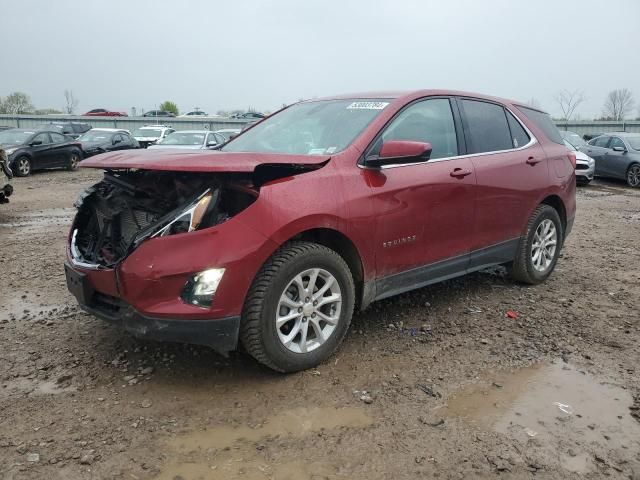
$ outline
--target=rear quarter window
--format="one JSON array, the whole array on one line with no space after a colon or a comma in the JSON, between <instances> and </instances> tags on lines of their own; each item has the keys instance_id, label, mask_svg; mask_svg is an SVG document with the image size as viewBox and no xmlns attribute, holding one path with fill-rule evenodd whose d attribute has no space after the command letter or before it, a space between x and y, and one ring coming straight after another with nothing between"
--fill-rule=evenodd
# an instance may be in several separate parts
<instances>
[{"instance_id":1,"label":"rear quarter window","mask_svg":"<svg viewBox=\"0 0 640 480\"><path fill-rule=\"evenodd\" d=\"M559 131L548 114L543 112L520 106L516 106L520 111L539 128L540 128L548 139L553 142L561 145L565 145L563 139Z\"/></svg>"}]
</instances>

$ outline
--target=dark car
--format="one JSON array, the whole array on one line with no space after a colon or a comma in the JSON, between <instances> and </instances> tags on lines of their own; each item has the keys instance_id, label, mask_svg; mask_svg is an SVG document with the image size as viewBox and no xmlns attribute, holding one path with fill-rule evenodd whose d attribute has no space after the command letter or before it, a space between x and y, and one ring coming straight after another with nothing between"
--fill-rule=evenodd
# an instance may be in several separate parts
<instances>
[{"instance_id":1,"label":"dark car","mask_svg":"<svg viewBox=\"0 0 640 480\"><path fill-rule=\"evenodd\" d=\"M262 119L267 117L264 114L256 112L247 112L245 113L232 115L231 118L244 119Z\"/></svg>"},{"instance_id":2,"label":"dark car","mask_svg":"<svg viewBox=\"0 0 640 480\"><path fill-rule=\"evenodd\" d=\"M8 165L8 161L6 153L3 147L0 144L0 204L4 203L8 203L9 199L13 192L13 186L11 185L11 181L13 174L11 170Z\"/></svg>"},{"instance_id":3,"label":"dark car","mask_svg":"<svg viewBox=\"0 0 640 480\"><path fill-rule=\"evenodd\" d=\"M143 117L173 117L177 116L174 113L166 111L158 110L151 110L143 114Z\"/></svg>"},{"instance_id":4,"label":"dark car","mask_svg":"<svg viewBox=\"0 0 640 480\"><path fill-rule=\"evenodd\" d=\"M83 134L78 140L81 144L85 158L91 156L104 152L140 148L139 143L127 131L123 130L104 128L94 128Z\"/></svg>"},{"instance_id":5,"label":"dark car","mask_svg":"<svg viewBox=\"0 0 640 480\"><path fill-rule=\"evenodd\" d=\"M74 171L82 158L82 152L80 143L58 132L21 129L12 129L0 132L0 143L6 151L10 167L17 176L26 176L35 170L53 168L66 168Z\"/></svg>"},{"instance_id":6,"label":"dark car","mask_svg":"<svg viewBox=\"0 0 640 480\"><path fill-rule=\"evenodd\" d=\"M640 133L612 133L599 136L591 140L579 149L595 160L595 175L599 176L626 180L628 185L632 187L640 187Z\"/></svg>"},{"instance_id":7,"label":"dark car","mask_svg":"<svg viewBox=\"0 0 640 480\"><path fill-rule=\"evenodd\" d=\"M43 124L38 127L41 130L55 131L56 132L61 133L75 139L86 132L92 128L89 124L85 123L69 122L50 122L52 123Z\"/></svg>"},{"instance_id":8,"label":"dark car","mask_svg":"<svg viewBox=\"0 0 640 480\"><path fill-rule=\"evenodd\" d=\"M85 116L124 116L124 117L128 116L128 114L124 112L110 111L111 110L101 109L93 109L82 115Z\"/></svg>"},{"instance_id":9,"label":"dark car","mask_svg":"<svg viewBox=\"0 0 640 480\"><path fill-rule=\"evenodd\" d=\"M552 274L576 214L575 154L569 152L548 114L525 105L488 96L442 90L425 90L406 93L384 93L316 99L286 107L214 151L142 150L104 154L81 162L83 166L105 170L103 180L80 195L68 240L66 272L67 285L84 310L140 336L208 345L223 353L237 348L240 341L248 353L275 370L287 372L313 367L330 357L346 336L354 309L363 309L372 302L491 266L505 264L516 281L538 285Z\"/></svg>"}]
</instances>

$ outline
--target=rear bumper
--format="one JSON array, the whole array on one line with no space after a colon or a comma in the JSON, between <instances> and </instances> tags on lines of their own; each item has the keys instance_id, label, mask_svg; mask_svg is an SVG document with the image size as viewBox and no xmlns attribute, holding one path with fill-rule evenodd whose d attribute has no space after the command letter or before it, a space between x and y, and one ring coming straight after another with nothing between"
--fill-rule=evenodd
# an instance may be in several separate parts
<instances>
[{"instance_id":1,"label":"rear bumper","mask_svg":"<svg viewBox=\"0 0 640 480\"><path fill-rule=\"evenodd\" d=\"M207 346L224 355L237 348L240 322L240 316L232 316L214 319L179 319L150 317L142 314L121 299L96 291L90 282L82 281L84 275L78 272L67 263L65 267L68 288L75 297L83 310L105 321L117 325L138 338L202 345Z\"/></svg>"}]
</instances>

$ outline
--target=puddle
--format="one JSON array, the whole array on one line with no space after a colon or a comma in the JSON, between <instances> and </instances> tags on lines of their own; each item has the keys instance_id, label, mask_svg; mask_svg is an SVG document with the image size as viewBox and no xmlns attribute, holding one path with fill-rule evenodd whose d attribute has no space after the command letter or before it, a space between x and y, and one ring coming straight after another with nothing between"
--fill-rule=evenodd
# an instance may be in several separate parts
<instances>
[{"instance_id":1,"label":"puddle","mask_svg":"<svg viewBox=\"0 0 640 480\"><path fill-rule=\"evenodd\" d=\"M553 458L567 470L580 473L585 473L595 469L593 462L594 452L615 450L632 452L640 450L640 423L631 417L629 409L633 402L632 396L627 391L605 382L601 382L569 365L559 363L533 366L510 373L500 373L490 376L486 382L467 386L452 397L440 413L450 417L458 417L481 428L493 430L519 440L524 443L533 438L537 439L537 444L546 449L549 457Z\"/></svg>"},{"instance_id":2,"label":"puddle","mask_svg":"<svg viewBox=\"0 0 640 480\"><path fill-rule=\"evenodd\" d=\"M300 459L274 458L273 454L265 455L255 448L255 442L264 439L266 442L279 437L303 437L317 432L345 427L362 428L372 424L372 420L363 410L356 408L302 408L284 412L269 418L262 424L251 427L246 425L232 426L224 425L190 433L169 440L168 445L177 455L187 457L189 461L172 461L164 466L158 480L198 480L247 479L308 480L335 476L338 466L323 462L316 462Z\"/></svg>"},{"instance_id":3,"label":"puddle","mask_svg":"<svg viewBox=\"0 0 640 480\"><path fill-rule=\"evenodd\" d=\"M216 449L228 447L239 441L256 441L266 437L283 436L301 436L326 429L333 429L341 427L364 427L370 425L372 421L363 410L355 408L303 408L288 411L268 419L265 423L253 428L245 425L239 426L221 426L201 431L196 431L170 441L170 445L179 450L188 452L199 449Z\"/></svg>"},{"instance_id":4,"label":"puddle","mask_svg":"<svg viewBox=\"0 0 640 480\"><path fill-rule=\"evenodd\" d=\"M0 229L7 229L12 231L21 235L35 233L48 230L52 227L70 227L71 222L75 213L75 208L54 208L35 212L30 212L22 214L11 222L4 222L0 223Z\"/></svg>"}]
</instances>

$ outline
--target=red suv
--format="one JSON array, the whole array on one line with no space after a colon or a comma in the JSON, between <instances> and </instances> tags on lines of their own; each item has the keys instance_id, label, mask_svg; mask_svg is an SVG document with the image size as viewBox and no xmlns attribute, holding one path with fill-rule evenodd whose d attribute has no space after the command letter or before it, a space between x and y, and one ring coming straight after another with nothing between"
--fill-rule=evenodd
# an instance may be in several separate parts
<instances>
[{"instance_id":1,"label":"red suv","mask_svg":"<svg viewBox=\"0 0 640 480\"><path fill-rule=\"evenodd\" d=\"M516 280L533 285L543 281L552 273L575 216L575 161L547 113L510 101L462 92L427 90L410 93L386 93L336 97L297 103L260 122L215 151L135 150L103 154L81 162L81 166L105 169L104 179L83 193L76 203L78 212L70 232L66 270L68 287L86 311L118 324L138 336L207 345L223 353L236 349L239 340L254 358L277 371L290 372L317 366L334 352L346 334L354 309L364 309L371 302L494 265L506 265Z\"/></svg>"}]
</instances>

